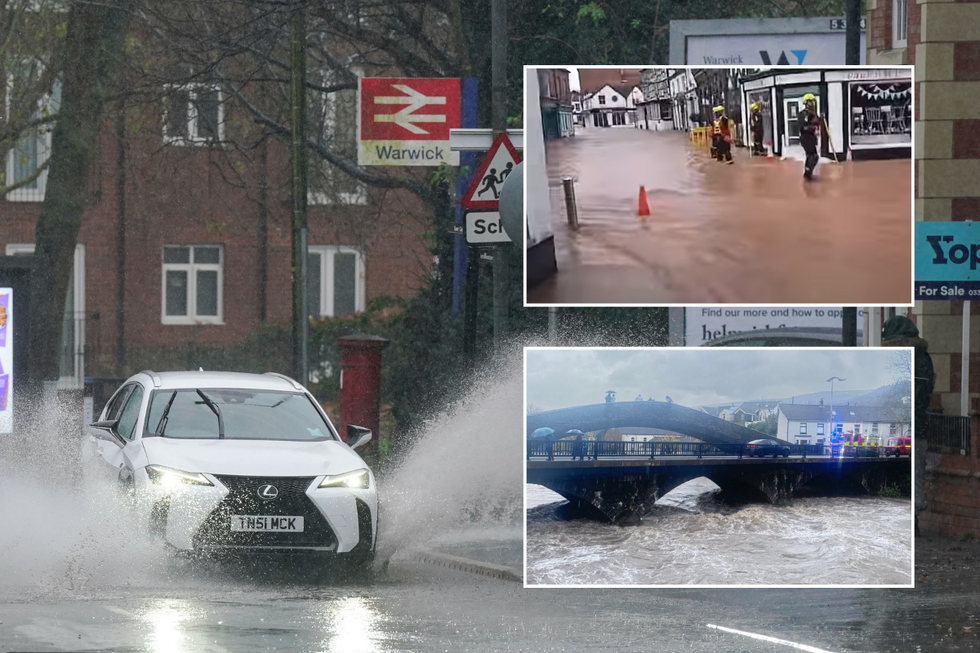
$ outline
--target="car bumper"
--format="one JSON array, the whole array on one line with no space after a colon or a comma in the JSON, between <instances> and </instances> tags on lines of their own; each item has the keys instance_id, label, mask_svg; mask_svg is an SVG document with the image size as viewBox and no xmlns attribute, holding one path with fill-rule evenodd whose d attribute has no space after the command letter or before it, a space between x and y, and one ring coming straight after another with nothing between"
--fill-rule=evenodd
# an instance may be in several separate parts
<instances>
[{"instance_id":1,"label":"car bumper","mask_svg":"<svg viewBox=\"0 0 980 653\"><path fill-rule=\"evenodd\" d=\"M214 486L185 485L164 490L148 482L153 511L162 522L162 534L168 545L181 552L269 554L309 553L320 554L368 553L374 550L377 536L377 496L373 475L370 488L318 488L324 477L279 478L242 477L206 475ZM231 515L304 516L303 532L253 532L231 531ZM266 503L254 497L254 488L266 483L284 485L284 495Z\"/></svg>"}]
</instances>

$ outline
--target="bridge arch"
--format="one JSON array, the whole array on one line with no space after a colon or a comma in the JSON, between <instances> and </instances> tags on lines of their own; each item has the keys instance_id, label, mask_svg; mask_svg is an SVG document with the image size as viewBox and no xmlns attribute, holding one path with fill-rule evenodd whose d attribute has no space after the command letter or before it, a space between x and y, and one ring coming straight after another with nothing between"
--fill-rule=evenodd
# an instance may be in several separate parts
<instances>
[{"instance_id":1,"label":"bridge arch","mask_svg":"<svg viewBox=\"0 0 980 653\"><path fill-rule=\"evenodd\" d=\"M637 401L633 402L616 402L573 407L527 415L527 436L540 427L553 428L559 438L568 430L577 429L588 432L613 428L630 427L660 428L691 436L709 444L739 444L766 437L758 431L707 414L701 411L671 403L652 401Z\"/></svg>"}]
</instances>

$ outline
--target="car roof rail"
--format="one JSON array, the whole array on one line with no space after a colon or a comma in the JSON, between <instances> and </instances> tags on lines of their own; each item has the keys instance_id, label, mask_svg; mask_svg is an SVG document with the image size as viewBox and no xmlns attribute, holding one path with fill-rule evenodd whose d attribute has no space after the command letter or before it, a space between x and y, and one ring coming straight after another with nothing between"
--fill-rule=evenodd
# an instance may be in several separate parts
<instances>
[{"instance_id":1,"label":"car roof rail","mask_svg":"<svg viewBox=\"0 0 980 653\"><path fill-rule=\"evenodd\" d=\"M290 377L280 373L272 372L267 372L263 375L268 375L280 378L290 383L298 390L305 390L305 388L298 382Z\"/></svg>"},{"instance_id":2,"label":"car roof rail","mask_svg":"<svg viewBox=\"0 0 980 653\"><path fill-rule=\"evenodd\" d=\"M145 374L151 377L154 387L161 387L161 380L159 376L152 370L147 369L140 372L141 374Z\"/></svg>"}]
</instances>

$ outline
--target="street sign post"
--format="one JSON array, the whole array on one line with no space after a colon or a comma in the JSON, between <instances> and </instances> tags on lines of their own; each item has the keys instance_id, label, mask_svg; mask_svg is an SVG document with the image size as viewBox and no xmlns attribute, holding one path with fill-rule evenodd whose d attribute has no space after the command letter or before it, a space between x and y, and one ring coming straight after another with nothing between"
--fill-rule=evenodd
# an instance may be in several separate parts
<instances>
[{"instance_id":1,"label":"street sign post","mask_svg":"<svg viewBox=\"0 0 980 653\"><path fill-rule=\"evenodd\" d=\"M496 137L473 178L469 188L461 200L461 205L468 209L481 209L493 211L498 210L500 191L507 178L521 160L520 156L512 144L506 133L500 133Z\"/></svg>"},{"instance_id":2,"label":"street sign post","mask_svg":"<svg viewBox=\"0 0 980 653\"><path fill-rule=\"evenodd\" d=\"M460 127L460 79L370 78L360 78L359 83L358 139L358 164L385 166L437 166L443 163L459 166L459 154L449 148L450 129Z\"/></svg>"}]
</instances>

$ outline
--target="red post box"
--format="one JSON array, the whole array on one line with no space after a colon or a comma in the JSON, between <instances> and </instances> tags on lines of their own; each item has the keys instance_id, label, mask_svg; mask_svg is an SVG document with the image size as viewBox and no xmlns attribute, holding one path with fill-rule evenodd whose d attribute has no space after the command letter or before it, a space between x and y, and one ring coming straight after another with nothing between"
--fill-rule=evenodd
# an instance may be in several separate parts
<instances>
[{"instance_id":1,"label":"red post box","mask_svg":"<svg viewBox=\"0 0 980 653\"><path fill-rule=\"evenodd\" d=\"M347 426L351 424L372 429L375 445L379 434L381 350L390 343L387 339L371 335L352 335L338 339L337 343L341 350L340 407L340 432L342 439L347 440Z\"/></svg>"}]
</instances>

